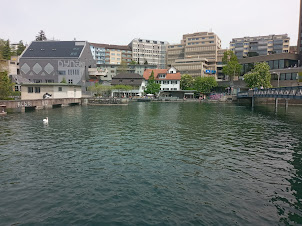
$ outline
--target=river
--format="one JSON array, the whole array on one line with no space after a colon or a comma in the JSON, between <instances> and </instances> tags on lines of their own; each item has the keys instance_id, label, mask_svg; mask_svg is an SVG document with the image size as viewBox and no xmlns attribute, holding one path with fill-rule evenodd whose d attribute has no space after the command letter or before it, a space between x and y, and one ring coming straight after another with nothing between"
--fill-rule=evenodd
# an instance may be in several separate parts
<instances>
[{"instance_id":1,"label":"river","mask_svg":"<svg viewBox=\"0 0 302 226\"><path fill-rule=\"evenodd\" d=\"M257 107L253 110L249 107L230 104L184 103L131 103L127 106L78 106L12 114L0 118L0 225L24 225L147 225L151 224L172 225L281 225L302 224L302 107L290 106L287 113L281 107L276 114L272 106ZM49 116L49 125L43 125L42 119Z\"/></svg>"}]
</instances>

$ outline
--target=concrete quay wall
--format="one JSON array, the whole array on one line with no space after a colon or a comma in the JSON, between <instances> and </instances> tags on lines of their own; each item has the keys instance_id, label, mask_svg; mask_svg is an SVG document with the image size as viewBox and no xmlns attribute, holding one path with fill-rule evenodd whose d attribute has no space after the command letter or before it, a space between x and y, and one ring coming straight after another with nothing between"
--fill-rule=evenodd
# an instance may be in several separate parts
<instances>
[{"instance_id":1,"label":"concrete quay wall","mask_svg":"<svg viewBox=\"0 0 302 226\"><path fill-rule=\"evenodd\" d=\"M24 112L27 110L44 109L58 107L65 106L86 104L87 103L85 99L79 98L64 98L60 99L48 99L28 100L0 100L0 105L6 105L6 107L7 111L12 112Z\"/></svg>"}]
</instances>

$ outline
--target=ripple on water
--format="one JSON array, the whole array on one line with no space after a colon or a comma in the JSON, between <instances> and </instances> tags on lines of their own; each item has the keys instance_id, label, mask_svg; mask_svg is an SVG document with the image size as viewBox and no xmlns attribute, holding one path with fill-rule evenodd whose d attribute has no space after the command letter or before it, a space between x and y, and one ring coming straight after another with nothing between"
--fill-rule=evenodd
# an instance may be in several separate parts
<instances>
[{"instance_id":1,"label":"ripple on water","mask_svg":"<svg viewBox=\"0 0 302 226\"><path fill-rule=\"evenodd\" d=\"M266 111L251 111L247 108L231 105L217 104L177 103L133 103L128 106L74 107L41 111L24 114L13 114L1 121L0 142L0 221L7 224L153 224L232 225L236 224L245 225L297 224L302 223L301 156L301 125ZM46 115L51 120L47 127L41 121Z\"/></svg>"}]
</instances>

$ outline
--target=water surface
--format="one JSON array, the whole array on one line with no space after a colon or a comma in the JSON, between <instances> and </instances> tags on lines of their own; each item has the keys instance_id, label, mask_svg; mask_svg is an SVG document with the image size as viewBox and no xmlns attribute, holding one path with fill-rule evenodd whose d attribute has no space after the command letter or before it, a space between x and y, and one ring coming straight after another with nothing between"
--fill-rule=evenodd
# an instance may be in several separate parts
<instances>
[{"instance_id":1,"label":"water surface","mask_svg":"<svg viewBox=\"0 0 302 226\"><path fill-rule=\"evenodd\" d=\"M169 225L281 225L302 224L302 134L301 129L302 107L290 107L286 114L282 108L276 114L271 107L259 107L253 110L247 107L228 104L170 103L132 103L127 106L79 106L9 115L0 119L0 224L7 225L18 224L41 225L71 225L113 224L126 225L160 224ZM42 118L49 117L49 126L43 125Z\"/></svg>"}]
</instances>

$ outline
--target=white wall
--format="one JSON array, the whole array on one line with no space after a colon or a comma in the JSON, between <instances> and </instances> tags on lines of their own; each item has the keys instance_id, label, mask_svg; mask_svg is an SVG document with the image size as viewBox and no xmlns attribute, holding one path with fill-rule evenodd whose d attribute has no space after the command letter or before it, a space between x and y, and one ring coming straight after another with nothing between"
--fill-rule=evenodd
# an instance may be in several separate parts
<instances>
[{"instance_id":1,"label":"white wall","mask_svg":"<svg viewBox=\"0 0 302 226\"><path fill-rule=\"evenodd\" d=\"M60 85L52 86L39 86L35 85L34 87L33 85L33 93L28 93L28 87L32 86L27 86L22 86L21 96L21 100L28 100L43 99L43 95L46 93L52 94L51 98L57 98L61 99L66 98L81 98L82 94L81 87L77 86L58 86ZM35 87L40 87L40 93L35 93ZM59 91L59 87L62 87L62 91Z\"/></svg>"}]
</instances>

